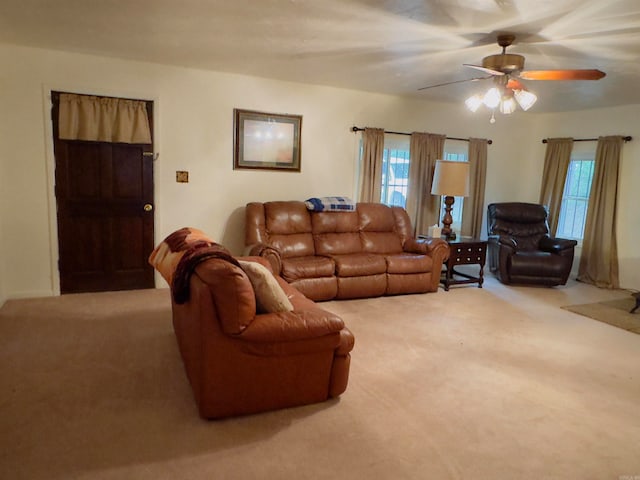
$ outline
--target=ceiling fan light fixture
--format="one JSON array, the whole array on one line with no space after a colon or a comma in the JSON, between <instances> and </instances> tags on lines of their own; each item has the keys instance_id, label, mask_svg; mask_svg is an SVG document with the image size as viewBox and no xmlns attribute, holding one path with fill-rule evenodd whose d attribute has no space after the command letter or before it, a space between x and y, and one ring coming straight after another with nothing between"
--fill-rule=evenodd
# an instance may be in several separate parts
<instances>
[{"instance_id":1,"label":"ceiling fan light fixture","mask_svg":"<svg viewBox=\"0 0 640 480\"><path fill-rule=\"evenodd\" d=\"M494 87L488 90L484 96L483 102L488 108L493 109L497 107L500 103L501 99L501 94L498 88Z\"/></svg>"},{"instance_id":2,"label":"ceiling fan light fixture","mask_svg":"<svg viewBox=\"0 0 640 480\"><path fill-rule=\"evenodd\" d=\"M506 97L508 98L503 98L500 104L500 112L504 114L509 114L513 113L516 109L516 102L513 97Z\"/></svg>"},{"instance_id":3,"label":"ceiling fan light fixture","mask_svg":"<svg viewBox=\"0 0 640 480\"><path fill-rule=\"evenodd\" d=\"M534 105L537 100L537 96L531 92L524 90L514 90L514 96L518 104L525 112Z\"/></svg>"},{"instance_id":4,"label":"ceiling fan light fixture","mask_svg":"<svg viewBox=\"0 0 640 480\"><path fill-rule=\"evenodd\" d=\"M466 99L465 104L470 111L475 113L478 109L483 103L483 99L480 95L476 94Z\"/></svg>"},{"instance_id":5,"label":"ceiling fan light fixture","mask_svg":"<svg viewBox=\"0 0 640 480\"><path fill-rule=\"evenodd\" d=\"M490 76L463 80L470 81L492 79L494 86L483 95L475 95L466 100L467 107L474 113L480 107L478 99L482 99L482 103L492 110L491 123L495 122L494 110L498 109L502 114L511 114L517 109L516 105L520 106L522 110L527 111L536 103L538 97L533 93L529 92L520 80L543 80L554 81L580 80L589 81L598 80L606 76L605 72L595 69L528 70L524 70L525 58L522 54L507 53L506 49L512 45L515 40L515 35L511 33L502 33L497 36L497 43L502 49L501 53L484 57L481 65L477 65L464 63L463 65L483 72ZM459 83L459 81L448 83Z\"/></svg>"}]
</instances>

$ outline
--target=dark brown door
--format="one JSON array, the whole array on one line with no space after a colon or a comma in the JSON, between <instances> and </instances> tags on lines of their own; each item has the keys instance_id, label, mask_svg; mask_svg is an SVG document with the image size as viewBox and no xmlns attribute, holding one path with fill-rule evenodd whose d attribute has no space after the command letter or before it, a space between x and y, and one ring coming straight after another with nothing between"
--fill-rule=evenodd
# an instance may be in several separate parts
<instances>
[{"instance_id":1,"label":"dark brown door","mask_svg":"<svg viewBox=\"0 0 640 480\"><path fill-rule=\"evenodd\" d=\"M58 235L60 283L61 293L87 292L147 288L154 288L153 268L146 261L154 246L153 177L153 145L58 140L58 115L59 95L53 92L53 122ZM148 102L147 112L152 126L152 102Z\"/></svg>"}]
</instances>

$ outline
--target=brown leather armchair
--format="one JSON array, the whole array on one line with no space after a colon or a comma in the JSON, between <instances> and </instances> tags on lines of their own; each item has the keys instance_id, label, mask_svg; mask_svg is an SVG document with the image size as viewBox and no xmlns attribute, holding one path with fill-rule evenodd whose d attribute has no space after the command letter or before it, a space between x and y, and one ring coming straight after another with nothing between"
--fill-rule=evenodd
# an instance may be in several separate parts
<instances>
[{"instance_id":1,"label":"brown leather armchair","mask_svg":"<svg viewBox=\"0 0 640 480\"><path fill-rule=\"evenodd\" d=\"M340 317L322 309L280 278L275 277L293 306L293 311L281 311L277 313L257 313L255 293L250 280L241 268L223 258L208 258L195 267L189 279L187 301L179 304L172 295L173 323L180 351L200 414L204 418L221 418L320 402L340 395L347 387L351 352L355 339ZM269 267L269 261L258 257L245 257L244 260L255 261Z\"/></svg>"},{"instance_id":2,"label":"brown leather armchair","mask_svg":"<svg viewBox=\"0 0 640 480\"><path fill-rule=\"evenodd\" d=\"M548 213L546 206L537 204L513 202L509 203L493 203L488 206L488 252L490 269L503 284L534 284L550 286L564 285L567 281L572 266L576 241L550 237L547 221Z\"/></svg>"}]
</instances>

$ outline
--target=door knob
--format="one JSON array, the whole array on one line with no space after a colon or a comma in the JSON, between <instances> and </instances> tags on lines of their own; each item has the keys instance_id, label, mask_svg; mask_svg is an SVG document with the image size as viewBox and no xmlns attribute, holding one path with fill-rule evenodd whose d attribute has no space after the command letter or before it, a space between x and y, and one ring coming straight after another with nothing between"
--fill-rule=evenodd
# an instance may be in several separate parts
<instances>
[{"instance_id":1,"label":"door knob","mask_svg":"<svg viewBox=\"0 0 640 480\"><path fill-rule=\"evenodd\" d=\"M149 212L153 210L153 205L148 203L146 204L145 204L143 208L145 212Z\"/></svg>"}]
</instances>

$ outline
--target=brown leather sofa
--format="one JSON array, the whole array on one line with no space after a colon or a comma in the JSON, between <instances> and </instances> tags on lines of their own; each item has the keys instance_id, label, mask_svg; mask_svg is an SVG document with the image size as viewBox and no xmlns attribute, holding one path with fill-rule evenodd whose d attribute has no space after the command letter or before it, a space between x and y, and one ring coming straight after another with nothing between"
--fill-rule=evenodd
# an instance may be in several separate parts
<instances>
[{"instance_id":1,"label":"brown leather sofa","mask_svg":"<svg viewBox=\"0 0 640 480\"><path fill-rule=\"evenodd\" d=\"M248 255L261 255L271 262L273 270L308 297L317 301L436 291L439 284L441 268L449 253L449 247L443 239L413 239L410 218L402 207L390 207L377 203L358 203L355 212L310 212L302 201L276 201L263 203L249 203L246 207L246 223L245 240Z\"/></svg>"},{"instance_id":2,"label":"brown leather sofa","mask_svg":"<svg viewBox=\"0 0 640 480\"><path fill-rule=\"evenodd\" d=\"M294 307L293 311L273 313L256 313L255 294L249 279L241 268L221 258L208 258L196 266L189 279L187 301L181 304L172 299L173 323L179 347L200 414L204 418L221 418L319 402L338 396L345 391L348 380L351 350L354 344L354 337L338 316L322 309L280 278L276 278ZM265 259L251 257L250 260L270 265Z\"/></svg>"},{"instance_id":3,"label":"brown leather sofa","mask_svg":"<svg viewBox=\"0 0 640 480\"><path fill-rule=\"evenodd\" d=\"M550 286L563 285L567 282L572 266L574 255L575 240L550 237L547 221L548 213L545 206L531 203L511 202L507 203L493 203L488 206L488 252L490 269L503 284L533 284Z\"/></svg>"}]
</instances>

